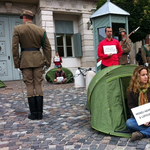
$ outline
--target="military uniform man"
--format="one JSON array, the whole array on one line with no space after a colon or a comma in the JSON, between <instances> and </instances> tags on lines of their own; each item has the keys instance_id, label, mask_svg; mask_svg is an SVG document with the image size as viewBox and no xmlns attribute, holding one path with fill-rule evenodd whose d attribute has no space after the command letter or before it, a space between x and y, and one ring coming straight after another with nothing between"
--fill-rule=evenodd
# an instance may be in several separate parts
<instances>
[{"instance_id":1,"label":"military uniform man","mask_svg":"<svg viewBox=\"0 0 150 150\"><path fill-rule=\"evenodd\" d=\"M141 49L141 54L143 61L146 67L147 66L150 70L150 35L149 33L146 37L146 43Z\"/></svg>"},{"instance_id":2,"label":"military uniform man","mask_svg":"<svg viewBox=\"0 0 150 150\"><path fill-rule=\"evenodd\" d=\"M126 65L131 63L129 62L131 62L129 53L130 53L132 45L132 41L128 38L125 42L123 41L127 38L126 31L124 28L119 28L119 32L121 36L121 41L120 42L123 52L122 56L119 58L119 64L122 65Z\"/></svg>"},{"instance_id":3,"label":"military uniform man","mask_svg":"<svg viewBox=\"0 0 150 150\"><path fill-rule=\"evenodd\" d=\"M20 68L22 72L23 76L23 80L26 85L27 89L27 93L30 112L31 114L28 115L28 118L32 120L38 119L42 119L43 117L42 112L43 114L43 94L41 86L43 78L42 76L43 72L43 68L44 64L48 67L50 67L51 63L51 47L45 31L45 30L32 23L34 15L31 11L27 10L22 10L22 12L20 18L23 19L23 24L14 27L14 30L12 42L12 50L15 68ZM20 42L21 52L21 59L19 56L19 44ZM43 56L40 51L41 45L43 49Z\"/></svg>"}]
</instances>

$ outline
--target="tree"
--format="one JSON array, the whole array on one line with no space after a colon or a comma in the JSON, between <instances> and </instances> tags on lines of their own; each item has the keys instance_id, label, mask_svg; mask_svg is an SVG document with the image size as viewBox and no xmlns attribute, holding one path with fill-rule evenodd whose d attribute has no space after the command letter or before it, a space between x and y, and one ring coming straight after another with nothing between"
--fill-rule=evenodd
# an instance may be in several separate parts
<instances>
[{"instance_id":1,"label":"tree","mask_svg":"<svg viewBox=\"0 0 150 150\"><path fill-rule=\"evenodd\" d=\"M135 33L130 36L131 40L134 42L139 41L145 39L146 35L149 34L150 34L150 0L112 0L110 1L126 11L130 13L129 20L129 32L131 32L139 26L140 26L140 29ZM98 4L97 5L97 9L101 7L107 0L99 0Z\"/></svg>"}]
</instances>

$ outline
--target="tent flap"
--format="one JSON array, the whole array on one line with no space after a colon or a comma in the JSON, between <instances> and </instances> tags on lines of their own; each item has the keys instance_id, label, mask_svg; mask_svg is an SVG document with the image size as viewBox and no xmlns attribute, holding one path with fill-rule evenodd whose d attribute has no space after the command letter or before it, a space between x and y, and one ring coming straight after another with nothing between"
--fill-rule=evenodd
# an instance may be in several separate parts
<instances>
[{"instance_id":1,"label":"tent flap","mask_svg":"<svg viewBox=\"0 0 150 150\"><path fill-rule=\"evenodd\" d=\"M122 91L122 87L121 80L122 79L118 78L117 79L112 81L111 83L110 81L108 85L107 83L107 92L109 92L108 97L109 105L110 109L110 113L111 125L113 126L113 130L116 131L122 131L126 129L126 117L125 117L126 115L124 111L125 108L124 103L124 96L123 92L120 91Z\"/></svg>"}]
</instances>

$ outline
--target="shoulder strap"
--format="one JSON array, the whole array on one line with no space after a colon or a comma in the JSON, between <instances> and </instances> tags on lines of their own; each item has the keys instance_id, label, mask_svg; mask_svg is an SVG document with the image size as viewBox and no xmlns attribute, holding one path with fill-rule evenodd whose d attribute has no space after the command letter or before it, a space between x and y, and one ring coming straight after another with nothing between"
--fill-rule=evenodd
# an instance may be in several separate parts
<instances>
[{"instance_id":1,"label":"shoulder strap","mask_svg":"<svg viewBox=\"0 0 150 150\"><path fill-rule=\"evenodd\" d=\"M46 40L46 32L45 30L44 35L42 40L42 44L43 50L45 48Z\"/></svg>"}]
</instances>

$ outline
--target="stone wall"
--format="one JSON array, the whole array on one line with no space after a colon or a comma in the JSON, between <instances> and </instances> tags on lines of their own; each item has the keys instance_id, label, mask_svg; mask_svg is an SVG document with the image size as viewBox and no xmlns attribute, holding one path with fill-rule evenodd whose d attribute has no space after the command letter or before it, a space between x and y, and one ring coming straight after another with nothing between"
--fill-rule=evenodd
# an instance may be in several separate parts
<instances>
[{"instance_id":1,"label":"stone wall","mask_svg":"<svg viewBox=\"0 0 150 150\"><path fill-rule=\"evenodd\" d=\"M76 31L80 32L82 36L82 46L83 56L84 57L80 58L80 64L82 65L77 67L94 67L95 65L94 60L95 62L94 53L93 35L92 30L87 30L87 23L89 19L92 14L92 9L96 7L96 3L95 0L91 1L79 0L39 0L39 4L38 5L34 4L16 3L6 2L0 2L0 14L16 15L20 15L22 9L27 9L32 11L35 15L35 24L45 29L49 38L52 49L52 56L56 55L55 54L55 42L54 35L55 31L54 24L54 14L64 14L73 15L77 16L77 27Z\"/></svg>"},{"instance_id":2,"label":"stone wall","mask_svg":"<svg viewBox=\"0 0 150 150\"><path fill-rule=\"evenodd\" d=\"M55 46L54 37L54 31L55 33L54 24L54 16L53 18L54 13L59 14L70 14L79 16L78 23L78 31L81 33L82 37L82 46L83 56L81 59L81 66L79 67L92 67L95 65L94 52L93 35L92 30L87 30L87 22L89 21L89 17L92 15L92 11L91 10L96 7L96 2L92 2L79 0L80 1L72 0L63 0L65 1L59 0L40 0L39 4L39 8L41 11L42 26L44 29L46 24L46 30L48 34L49 40L50 40L53 52L53 57L54 55Z\"/></svg>"},{"instance_id":3,"label":"stone wall","mask_svg":"<svg viewBox=\"0 0 150 150\"><path fill-rule=\"evenodd\" d=\"M0 2L0 14L3 14L8 15L6 14L11 15L9 14L15 15L13 14L18 15L20 15L22 9L28 9L32 11L34 13L36 13L36 8L38 7L34 4L30 4L16 3L7 2L3 3L5 2Z\"/></svg>"}]
</instances>

